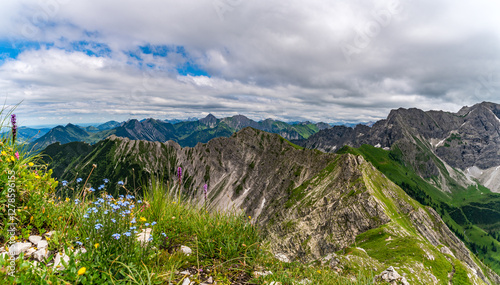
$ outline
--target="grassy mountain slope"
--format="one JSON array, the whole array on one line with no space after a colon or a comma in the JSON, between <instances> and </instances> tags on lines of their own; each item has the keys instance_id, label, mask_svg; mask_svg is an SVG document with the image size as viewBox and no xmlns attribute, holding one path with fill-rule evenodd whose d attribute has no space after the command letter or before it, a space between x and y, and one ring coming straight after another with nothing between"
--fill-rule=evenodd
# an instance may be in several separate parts
<instances>
[{"instance_id":1,"label":"grassy mountain slope","mask_svg":"<svg viewBox=\"0 0 500 285\"><path fill-rule=\"evenodd\" d=\"M398 151L388 151L368 145L364 145L359 148L345 147L338 152L361 155L369 161L379 170L408 193L412 197L421 203L436 209L446 223L467 245L471 250L495 271L500 272L500 231L500 194L492 192L478 184L476 187L472 186L465 188L457 184L453 192L442 192L435 186L415 173L411 167L406 166Z\"/></svg>"}]
</instances>

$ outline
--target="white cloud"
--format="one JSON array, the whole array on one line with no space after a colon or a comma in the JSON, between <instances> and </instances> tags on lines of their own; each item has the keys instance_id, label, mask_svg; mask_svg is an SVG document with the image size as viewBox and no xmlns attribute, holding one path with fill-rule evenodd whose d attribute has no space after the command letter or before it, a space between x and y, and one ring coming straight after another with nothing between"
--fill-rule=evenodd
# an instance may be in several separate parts
<instances>
[{"instance_id":1,"label":"white cloud","mask_svg":"<svg viewBox=\"0 0 500 285\"><path fill-rule=\"evenodd\" d=\"M301 118L320 121L355 120L367 121L385 117L390 108L411 107L457 111L461 106L484 100L498 101L500 70L500 21L496 14L500 7L499 1L458 2L447 0L431 1L387 0L372 1L329 1L323 0L301 1L167 0L127 1L19 0L0 3L0 39L14 43L28 40L43 43L39 50L24 50L19 56L0 65L0 89L10 104L24 100L19 110L29 118L47 117L47 122L56 117L78 118L72 114L89 114L83 120L121 116L186 117L212 112L220 116L241 113L257 119L274 116L285 119ZM137 51L140 45L160 45L184 47L190 58L173 53L165 57L142 54L142 62L128 56L125 51ZM82 40L104 44L111 50L107 56L97 57L73 50L72 42ZM187 60L207 71L212 77L176 75L176 68ZM156 65L150 69L139 68L140 63Z\"/></svg>"}]
</instances>

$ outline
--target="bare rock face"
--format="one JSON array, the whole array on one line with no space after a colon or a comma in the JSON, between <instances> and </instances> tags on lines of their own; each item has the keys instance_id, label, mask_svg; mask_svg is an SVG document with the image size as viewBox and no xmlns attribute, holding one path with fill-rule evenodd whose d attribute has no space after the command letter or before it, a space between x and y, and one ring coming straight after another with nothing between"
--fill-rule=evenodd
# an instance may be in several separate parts
<instances>
[{"instance_id":1,"label":"bare rock face","mask_svg":"<svg viewBox=\"0 0 500 285\"><path fill-rule=\"evenodd\" d=\"M353 128L338 126L320 131L305 141L297 143L303 146L330 152L334 152L345 145L356 147L366 144L383 147L391 147L396 144L402 150L406 162L411 164L418 173L427 178L435 175L438 169L434 160L421 155L426 151L430 150L451 166L464 170L469 167L475 166L484 169L500 165L500 105L492 103L485 102L469 107L465 107L457 113L452 113L440 111L430 111L426 112L413 108L392 110L387 119L376 122L372 127L360 126Z\"/></svg>"},{"instance_id":2,"label":"bare rock face","mask_svg":"<svg viewBox=\"0 0 500 285\"><path fill-rule=\"evenodd\" d=\"M274 212L273 217L268 223L266 233L272 242L274 250L286 254L290 260L297 259L307 261L320 258L346 247L354 242L355 237L359 234L382 225L390 221L379 201L371 195L369 187L365 183L362 167L372 167L360 157L356 157L352 155L339 156L330 166L331 172L326 171L311 179L304 191L305 196L296 200L278 201L273 205L280 210ZM280 208L276 205L286 205Z\"/></svg>"}]
</instances>

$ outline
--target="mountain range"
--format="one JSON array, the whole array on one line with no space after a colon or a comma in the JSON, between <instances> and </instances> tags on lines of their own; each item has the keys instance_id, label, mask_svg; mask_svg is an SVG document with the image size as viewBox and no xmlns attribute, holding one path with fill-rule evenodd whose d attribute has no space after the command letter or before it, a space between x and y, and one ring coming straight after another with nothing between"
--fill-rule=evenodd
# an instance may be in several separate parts
<instances>
[{"instance_id":1,"label":"mountain range","mask_svg":"<svg viewBox=\"0 0 500 285\"><path fill-rule=\"evenodd\" d=\"M335 266L358 267L369 266L380 271L389 266L396 266L412 284L444 284L456 277L452 271L470 275L470 281L479 284L494 284L500 281L499 277L480 262L450 230L433 209L422 205L408 196L405 192L374 167L360 155L347 154L331 154L300 148L276 134L272 134L251 128L246 128L227 138L216 138L204 144L184 148L172 141L164 143L133 140L112 136L94 145L77 142L65 145L54 144L46 149L46 153L57 159L59 165L52 165L56 176L71 181L89 174L95 163L97 167L87 181L92 185L99 185L104 178L110 179L112 185L121 180L131 191L154 176L169 184L173 196L180 191L186 199L212 210L237 209L244 212L260 227L270 243L276 256L283 260L307 262L315 260L327 260ZM176 183L175 171L180 166L183 170L182 184ZM202 189L205 183L210 185L206 201ZM76 153L76 157L67 157L68 153ZM110 188L110 192L118 190Z\"/></svg>"},{"instance_id":2,"label":"mountain range","mask_svg":"<svg viewBox=\"0 0 500 285\"><path fill-rule=\"evenodd\" d=\"M211 139L218 137L229 137L235 132L247 127L251 127L273 133L277 133L285 138L298 140L307 138L320 130L331 127L325 123L317 123L303 122L294 124L290 124L272 119L268 119L257 122L241 115L219 119L210 114L203 119L192 121L186 121L170 120L169 122L150 118L141 121L134 119L121 123L113 121L95 127L91 126L86 128L71 124L55 127L39 138L33 141L31 145L35 149L40 150L56 142L65 143L81 141L93 144L113 134L117 136L131 139L164 142L171 140L178 142L182 146L195 146L198 142L205 143Z\"/></svg>"},{"instance_id":3,"label":"mountain range","mask_svg":"<svg viewBox=\"0 0 500 285\"><path fill-rule=\"evenodd\" d=\"M499 105L484 102L461 110L457 113L411 109L392 110L387 119L366 126L325 128L309 135L307 139L289 141L280 134L273 134L248 126L236 132L185 148L175 142L149 139L169 133L189 134L188 125L198 134L221 125L235 129L251 123L239 118L231 123L210 116L179 128L157 127L154 120L135 122L94 144L79 142L49 145L43 152L51 157L50 166L58 179L72 181L90 174L94 163L97 167L87 181L97 187L105 177L115 183L122 180L129 189L136 189L156 176L170 185L173 194L180 190L184 197L211 210L237 209L249 216L261 227L275 254L284 260L311 261L328 259L331 265L381 269L390 265L403 272L412 284L500 284L500 255L500 195L495 183L495 170L500 163L494 151L500 131ZM175 169L180 166L184 169L181 186L175 179ZM210 187L206 202L201 189L206 182ZM459 283L457 278L464 274L469 283ZM142 127L149 121L151 128ZM197 129L202 124L205 130Z\"/></svg>"}]
</instances>

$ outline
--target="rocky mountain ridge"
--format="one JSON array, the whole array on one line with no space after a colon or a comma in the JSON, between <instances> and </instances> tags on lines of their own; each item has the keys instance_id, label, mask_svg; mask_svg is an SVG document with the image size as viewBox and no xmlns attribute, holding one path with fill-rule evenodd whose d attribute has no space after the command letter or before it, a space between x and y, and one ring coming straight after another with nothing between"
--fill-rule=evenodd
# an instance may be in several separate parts
<instances>
[{"instance_id":1,"label":"rocky mountain ridge","mask_svg":"<svg viewBox=\"0 0 500 285\"><path fill-rule=\"evenodd\" d=\"M456 113L437 111L424 111L413 108L392 110L386 119L377 122L371 127L360 125L353 128L338 126L320 131L304 141L293 141L304 147L317 149L327 152L335 152L345 145L356 147L366 144L388 149L397 149L402 152L404 160L409 164L424 178L429 178L440 175L443 182L440 186L444 191L449 190L445 177L450 175L455 177L461 185L466 186L471 184L471 178L477 178L493 191L500 192L500 184L495 183L500 180L500 172L497 172L500 161L500 105L488 102L484 102L470 107L465 107ZM483 175L483 169L487 175Z\"/></svg>"},{"instance_id":2,"label":"rocky mountain ridge","mask_svg":"<svg viewBox=\"0 0 500 285\"><path fill-rule=\"evenodd\" d=\"M250 128L246 128L227 138L216 138L204 144L183 148L173 141L164 143L130 140L113 136L86 149L82 146L72 146L80 151L80 156L64 161L66 146L54 145L47 149L52 155L61 157L63 161L59 161L61 179L72 179L89 172L94 163L98 166L89 180L94 186L104 178L124 180L127 186L134 189L135 180L148 181L152 175L159 177L170 184L173 194L180 189L184 196L200 206L206 204L209 209L233 210L242 211L261 226L276 255L285 260L336 260L331 266L370 266L381 271L391 265L398 265L398 272L405 274L411 284L442 284L454 279L447 275L456 269L465 270L472 282L479 284L494 284L499 280L497 275L488 271L452 233L433 210L419 204L360 156L350 154L340 155L302 149L279 136ZM175 170L180 165L183 169L182 187L175 182ZM201 188L206 182L210 189L206 202ZM418 274L414 268L421 268Z\"/></svg>"}]
</instances>

